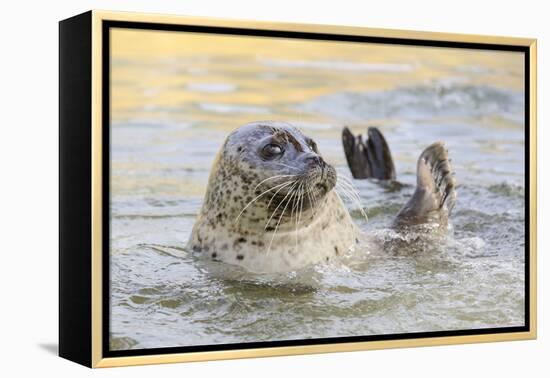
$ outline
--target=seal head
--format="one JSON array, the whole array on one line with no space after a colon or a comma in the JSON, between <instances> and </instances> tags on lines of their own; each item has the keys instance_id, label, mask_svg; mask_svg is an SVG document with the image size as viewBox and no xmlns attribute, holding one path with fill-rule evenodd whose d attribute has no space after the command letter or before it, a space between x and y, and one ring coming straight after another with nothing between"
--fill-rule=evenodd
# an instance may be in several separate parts
<instances>
[{"instance_id":1,"label":"seal head","mask_svg":"<svg viewBox=\"0 0 550 378\"><path fill-rule=\"evenodd\" d=\"M230 134L223 145L213 165L203 206L194 227L187 247L204 257L239 265L253 272L281 272L294 270L322 261L329 261L333 257L345 252L354 245L356 228L342 202L334 190L337 179L336 170L322 158L315 142L288 123L265 121L246 124Z\"/></svg>"}]
</instances>

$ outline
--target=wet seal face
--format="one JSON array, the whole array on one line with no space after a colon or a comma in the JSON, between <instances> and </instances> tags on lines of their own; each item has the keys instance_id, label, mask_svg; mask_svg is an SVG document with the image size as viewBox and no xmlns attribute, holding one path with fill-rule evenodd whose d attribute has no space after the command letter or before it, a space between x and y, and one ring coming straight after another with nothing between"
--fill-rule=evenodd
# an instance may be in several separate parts
<instances>
[{"instance_id":1,"label":"wet seal face","mask_svg":"<svg viewBox=\"0 0 550 378\"><path fill-rule=\"evenodd\" d=\"M228 136L217 156L211 171L207 190L201 211L197 218L187 248L203 257L241 266L250 271L260 273L284 272L299 269L308 265L328 261L346 252L355 245L357 229L344 205L334 189L337 178L335 169L324 161L317 148L316 143L291 125L283 122L264 121L246 124L233 132Z\"/></svg>"}]
</instances>

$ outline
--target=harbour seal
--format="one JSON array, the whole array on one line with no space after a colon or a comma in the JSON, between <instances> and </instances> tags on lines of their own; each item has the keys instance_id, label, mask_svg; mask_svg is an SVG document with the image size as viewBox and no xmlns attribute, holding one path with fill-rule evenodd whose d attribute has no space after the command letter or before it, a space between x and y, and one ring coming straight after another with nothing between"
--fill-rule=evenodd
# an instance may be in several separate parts
<instances>
[{"instance_id":1,"label":"harbour seal","mask_svg":"<svg viewBox=\"0 0 550 378\"><path fill-rule=\"evenodd\" d=\"M213 164L203 204L192 231L187 248L205 258L241 266L254 273L274 273L292 271L314 264L328 261L355 248L359 232L340 197L334 189L337 182L337 171L323 159L315 142L290 124L283 122L264 121L249 123L230 133L223 144ZM455 183L447 153L442 143L437 142L422 152L417 165L417 185L415 193L398 214L391 227L397 230L405 230L409 227L428 223L437 224L437 228L444 229L455 199ZM373 146L375 155L377 145L387 148L385 141ZM389 166L394 170L393 160ZM384 175L392 177L394 173Z\"/></svg>"},{"instance_id":2,"label":"harbour seal","mask_svg":"<svg viewBox=\"0 0 550 378\"><path fill-rule=\"evenodd\" d=\"M258 273L267 273L291 271L332 258L348 251L356 242L357 229L342 201L333 189L337 179L336 170L322 158L315 142L287 123L268 121L247 124L232 132L226 139L213 164L203 205L194 225L187 248L205 257L241 266L250 271Z\"/></svg>"}]
</instances>

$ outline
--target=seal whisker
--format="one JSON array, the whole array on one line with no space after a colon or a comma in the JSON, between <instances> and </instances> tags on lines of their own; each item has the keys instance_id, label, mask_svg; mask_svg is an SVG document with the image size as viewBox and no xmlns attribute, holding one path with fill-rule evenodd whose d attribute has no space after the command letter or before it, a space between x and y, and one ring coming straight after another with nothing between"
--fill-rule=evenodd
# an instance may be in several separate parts
<instances>
[{"instance_id":1,"label":"seal whisker","mask_svg":"<svg viewBox=\"0 0 550 378\"><path fill-rule=\"evenodd\" d=\"M351 182L343 180L337 182L336 187L338 187L342 190L346 190L353 199L353 202L357 202L355 203L360 206L361 211L365 217L366 219L366 215L363 210L363 206L361 204L361 199L357 191Z\"/></svg>"},{"instance_id":2,"label":"seal whisker","mask_svg":"<svg viewBox=\"0 0 550 378\"><path fill-rule=\"evenodd\" d=\"M338 179L336 184L339 185L346 187L351 189L353 193L357 194L357 192L354 186L351 182L345 180L339 179Z\"/></svg>"},{"instance_id":3,"label":"seal whisker","mask_svg":"<svg viewBox=\"0 0 550 378\"><path fill-rule=\"evenodd\" d=\"M278 178L290 177L294 177L298 175L276 175L267 178L263 180L254 187L254 189L256 189L262 184L267 181Z\"/></svg>"},{"instance_id":4,"label":"seal whisker","mask_svg":"<svg viewBox=\"0 0 550 378\"><path fill-rule=\"evenodd\" d=\"M345 190L347 191L354 200L360 204L361 200L360 196L352 185L343 182L339 184L341 185L337 185L340 189Z\"/></svg>"},{"instance_id":5,"label":"seal whisker","mask_svg":"<svg viewBox=\"0 0 550 378\"><path fill-rule=\"evenodd\" d=\"M358 196L357 190L356 190L354 185L352 181L348 178L346 176L342 176L340 175L337 180L337 184L340 184L345 186L351 189L352 192Z\"/></svg>"},{"instance_id":6,"label":"seal whisker","mask_svg":"<svg viewBox=\"0 0 550 378\"><path fill-rule=\"evenodd\" d=\"M343 176L338 176L337 182L336 184L338 185L342 185L351 189L352 192L358 196L358 194L352 182L347 177Z\"/></svg>"},{"instance_id":7,"label":"seal whisker","mask_svg":"<svg viewBox=\"0 0 550 378\"><path fill-rule=\"evenodd\" d=\"M355 191L353 187L347 186L342 184L338 185L337 183L336 187L338 191L339 190L346 192L353 201L354 202L359 202L360 204L360 198L356 191Z\"/></svg>"},{"instance_id":8,"label":"seal whisker","mask_svg":"<svg viewBox=\"0 0 550 378\"><path fill-rule=\"evenodd\" d=\"M284 163L277 162L273 164L279 165L295 170L299 170L298 168L294 167L293 167L289 165L284 164Z\"/></svg>"},{"instance_id":9,"label":"seal whisker","mask_svg":"<svg viewBox=\"0 0 550 378\"><path fill-rule=\"evenodd\" d=\"M336 188L337 192L341 192L339 193L345 195L350 201L356 204L360 199L358 197L350 188L340 184L341 185L337 184L335 188Z\"/></svg>"},{"instance_id":10,"label":"seal whisker","mask_svg":"<svg viewBox=\"0 0 550 378\"><path fill-rule=\"evenodd\" d=\"M297 227L298 229L297 220L297 208L298 204L297 197L294 196L295 193L293 193L292 199L293 203L290 217L290 221L291 223L294 216L296 231L296 247L297 245ZM302 184L300 183L297 188L295 192L299 194L299 191Z\"/></svg>"},{"instance_id":11,"label":"seal whisker","mask_svg":"<svg viewBox=\"0 0 550 378\"><path fill-rule=\"evenodd\" d=\"M337 197L339 198L342 203L344 203L344 202L341 197L339 193L337 191L335 192ZM349 197L347 197L348 199L349 201Z\"/></svg>"},{"instance_id":12,"label":"seal whisker","mask_svg":"<svg viewBox=\"0 0 550 378\"><path fill-rule=\"evenodd\" d=\"M298 233L299 217L298 208L300 201L303 196L302 192L304 183L302 181L299 186L297 192L298 190L298 195L296 200L295 202L296 214L295 219L296 239L296 252L298 252Z\"/></svg>"},{"instance_id":13,"label":"seal whisker","mask_svg":"<svg viewBox=\"0 0 550 378\"><path fill-rule=\"evenodd\" d=\"M294 197L294 195L292 197L293 206L292 204L291 215L291 221L292 219L292 218L295 213L296 210L297 212L298 203L297 198L299 197ZM300 188L302 185L302 183L300 183L296 189L296 193L295 194L299 194Z\"/></svg>"},{"instance_id":14,"label":"seal whisker","mask_svg":"<svg viewBox=\"0 0 550 378\"><path fill-rule=\"evenodd\" d=\"M366 221L368 221L368 217L361 203L359 195L351 185L344 185L344 182L337 182L336 187L335 186L337 195L341 198L338 194L338 190L340 190L342 195L346 196L347 199L354 204L359 207L359 210Z\"/></svg>"},{"instance_id":15,"label":"seal whisker","mask_svg":"<svg viewBox=\"0 0 550 378\"><path fill-rule=\"evenodd\" d=\"M287 188L291 184L296 182L296 180L290 180L286 183L289 183L289 185L287 185L280 188L272 195L269 202L268 201L267 209L269 209L271 205L273 200L282 189Z\"/></svg>"},{"instance_id":16,"label":"seal whisker","mask_svg":"<svg viewBox=\"0 0 550 378\"><path fill-rule=\"evenodd\" d=\"M283 199L277 206L273 211L272 214L268 220L266 224L264 229L267 229L273 217L279 208L285 201L290 194L292 193L294 188L298 183L296 180L291 186L288 192ZM269 205L268 203L268 207L269 209ZM286 205L285 208L286 210Z\"/></svg>"},{"instance_id":17,"label":"seal whisker","mask_svg":"<svg viewBox=\"0 0 550 378\"><path fill-rule=\"evenodd\" d=\"M235 223L236 223L246 209L253 203L261 197L267 193L275 189L279 188L279 190L280 190L292 182L293 181L287 181L289 182L282 183L275 186L263 192L248 203L241 211L235 219Z\"/></svg>"},{"instance_id":18,"label":"seal whisker","mask_svg":"<svg viewBox=\"0 0 550 378\"><path fill-rule=\"evenodd\" d=\"M305 195L304 190L302 186L301 190L300 205L300 210L298 224L301 220L301 216L303 212L303 207L304 193Z\"/></svg>"},{"instance_id":19,"label":"seal whisker","mask_svg":"<svg viewBox=\"0 0 550 378\"><path fill-rule=\"evenodd\" d=\"M296 253L298 253L298 226L301 220L301 216L303 211L303 205L304 193L303 188L304 184L303 183L300 189L300 209L297 220L296 227Z\"/></svg>"},{"instance_id":20,"label":"seal whisker","mask_svg":"<svg viewBox=\"0 0 550 378\"><path fill-rule=\"evenodd\" d=\"M317 197L315 196L313 192L313 188L310 183L309 185L308 183L308 193L310 200L312 203L313 204L312 219L314 219L317 217L319 205Z\"/></svg>"},{"instance_id":21,"label":"seal whisker","mask_svg":"<svg viewBox=\"0 0 550 378\"><path fill-rule=\"evenodd\" d=\"M308 182L307 187L307 192L309 200L313 209L313 215L315 215L316 214L317 202L315 198L313 197L312 192L312 187Z\"/></svg>"},{"instance_id":22,"label":"seal whisker","mask_svg":"<svg viewBox=\"0 0 550 378\"><path fill-rule=\"evenodd\" d=\"M283 217L287 207L290 202L290 198L289 198L281 214L275 227L275 229L268 248L267 254L269 255L270 250L275 236L278 230L279 225ZM294 190L296 186L298 183L296 182L292 187L288 194L287 195L291 193L294 195Z\"/></svg>"},{"instance_id":23,"label":"seal whisker","mask_svg":"<svg viewBox=\"0 0 550 378\"><path fill-rule=\"evenodd\" d=\"M345 181L349 183L352 183L351 179L343 174L338 174L338 180Z\"/></svg>"}]
</instances>

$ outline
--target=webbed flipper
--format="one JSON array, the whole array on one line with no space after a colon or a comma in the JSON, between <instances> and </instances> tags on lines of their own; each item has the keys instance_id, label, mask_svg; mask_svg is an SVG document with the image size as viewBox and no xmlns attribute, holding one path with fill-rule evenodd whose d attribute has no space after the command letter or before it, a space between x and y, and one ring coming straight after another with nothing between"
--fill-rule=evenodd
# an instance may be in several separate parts
<instances>
[{"instance_id":1,"label":"webbed flipper","mask_svg":"<svg viewBox=\"0 0 550 378\"><path fill-rule=\"evenodd\" d=\"M375 127L369 127L367 140L363 141L361 134L354 136L348 128L344 127L342 134L342 141L348 165L355 179L375 178L381 180L395 180L395 168L389 147L382 133Z\"/></svg>"},{"instance_id":2,"label":"webbed flipper","mask_svg":"<svg viewBox=\"0 0 550 378\"><path fill-rule=\"evenodd\" d=\"M432 224L442 226L446 226L451 212L456 201L456 182L452 168L448 157L448 153L442 142L436 142L425 149L419 157L417 165L417 184L415 192L409 200L398 213L393 225L396 228L424 224Z\"/></svg>"}]
</instances>

